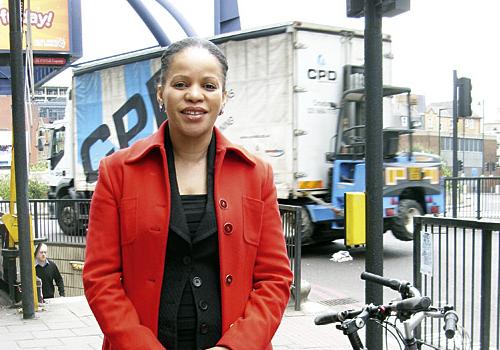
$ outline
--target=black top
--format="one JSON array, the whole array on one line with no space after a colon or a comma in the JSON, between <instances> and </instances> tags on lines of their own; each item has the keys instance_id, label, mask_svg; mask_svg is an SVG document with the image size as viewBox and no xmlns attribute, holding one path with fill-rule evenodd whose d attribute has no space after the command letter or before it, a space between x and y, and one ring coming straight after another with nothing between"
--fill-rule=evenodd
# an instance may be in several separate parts
<instances>
[{"instance_id":1,"label":"black top","mask_svg":"<svg viewBox=\"0 0 500 350\"><path fill-rule=\"evenodd\" d=\"M167 129L165 137L171 194L171 208L168 238L163 281L160 302L158 329L158 339L168 350L195 350L213 347L221 337L221 322L218 241L213 192L213 186L215 151L215 137L213 136L207 156L207 195L196 195L180 196L178 189L172 148Z\"/></svg>"},{"instance_id":2,"label":"black top","mask_svg":"<svg viewBox=\"0 0 500 350\"><path fill-rule=\"evenodd\" d=\"M199 225L205 213L207 198L207 194L202 194L198 195L180 195L181 199L184 213L189 232L191 236L191 239L195 238Z\"/></svg>"},{"instance_id":3,"label":"black top","mask_svg":"<svg viewBox=\"0 0 500 350\"><path fill-rule=\"evenodd\" d=\"M196 330L197 319L196 306L194 300L193 290L190 283L186 283L182 294L177 316L177 323L178 349L188 349L195 348ZM193 237L196 233L202 218L205 213L205 209L207 197L206 195L182 195L181 198L184 212L191 237Z\"/></svg>"},{"instance_id":4,"label":"black top","mask_svg":"<svg viewBox=\"0 0 500 350\"><path fill-rule=\"evenodd\" d=\"M41 278L42 284L42 295L44 299L50 298L54 298L55 291L54 282L57 284L60 297L61 296L65 296L64 285L62 277L59 271L57 266L54 262L47 259L47 264L43 267L37 264L35 268L37 277Z\"/></svg>"}]
</instances>

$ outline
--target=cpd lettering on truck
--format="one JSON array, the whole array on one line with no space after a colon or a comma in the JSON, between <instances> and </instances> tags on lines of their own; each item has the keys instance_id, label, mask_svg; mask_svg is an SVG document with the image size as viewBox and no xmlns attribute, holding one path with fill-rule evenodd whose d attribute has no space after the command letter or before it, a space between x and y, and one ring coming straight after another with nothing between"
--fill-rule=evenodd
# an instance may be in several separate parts
<instances>
[{"instance_id":1,"label":"cpd lettering on truck","mask_svg":"<svg viewBox=\"0 0 500 350\"><path fill-rule=\"evenodd\" d=\"M332 70L317 69L311 68L308 71L307 75L309 79L315 80L326 81L334 81L337 79L337 75L336 71Z\"/></svg>"}]
</instances>

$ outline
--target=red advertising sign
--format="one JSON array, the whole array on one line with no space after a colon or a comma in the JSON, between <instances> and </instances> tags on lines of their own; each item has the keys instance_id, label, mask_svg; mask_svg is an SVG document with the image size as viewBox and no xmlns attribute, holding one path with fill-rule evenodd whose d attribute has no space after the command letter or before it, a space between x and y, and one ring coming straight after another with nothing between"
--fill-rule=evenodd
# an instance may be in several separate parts
<instances>
[{"instance_id":1,"label":"red advertising sign","mask_svg":"<svg viewBox=\"0 0 500 350\"><path fill-rule=\"evenodd\" d=\"M67 60L63 57L34 57L33 60L33 64L36 65L45 65L58 66L62 66L66 64Z\"/></svg>"}]
</instances>

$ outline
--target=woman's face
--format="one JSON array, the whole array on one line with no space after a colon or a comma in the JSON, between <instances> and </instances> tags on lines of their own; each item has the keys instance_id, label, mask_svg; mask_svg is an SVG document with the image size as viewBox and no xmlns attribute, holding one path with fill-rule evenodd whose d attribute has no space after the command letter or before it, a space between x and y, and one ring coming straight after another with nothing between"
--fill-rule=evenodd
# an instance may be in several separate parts
<instances>
[{"instance_id":1,"label":"woman's face","mask_svg":"<svg viewBox=\"0 0 500 350\"><path fill-rule=\"evenodd\" d=\"M165 84L159 87L157 95L159 101L164 103L169 121L169 127L171 135L191 139L211 135L214 124L226 100L226 93L223 89L223 75L220 63L207 49L195 47L185 49L173 56L168 70L166 74Z\"/></svg>"}]
</instances>

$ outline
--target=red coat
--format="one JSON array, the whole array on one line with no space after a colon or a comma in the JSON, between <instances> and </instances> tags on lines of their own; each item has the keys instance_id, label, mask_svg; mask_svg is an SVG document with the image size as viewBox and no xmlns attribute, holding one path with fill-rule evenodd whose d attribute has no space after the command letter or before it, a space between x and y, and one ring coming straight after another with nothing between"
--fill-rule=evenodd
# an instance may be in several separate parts
<instances>
[{"instance_id":1,"label":"red coat","mask_svg":"<svg viewBox=\"0 0 500 350\"><path fill-rule=\"evenodd\" d=\"M170 214L170 192L164 143L165 122L156 133L102 160L99 169L99 179L92 199L83 280L87 300L105 336L103 349L164 349L157 339L157 326ZM269 165L232 144L216 128L216 148L214 194L219 238L220 276L223 336L217 344L235 350L272 350L270 342L280 322L289 298L289 291L292 275L287 257L271 169Z\"/></svg>"}]
</instances>

